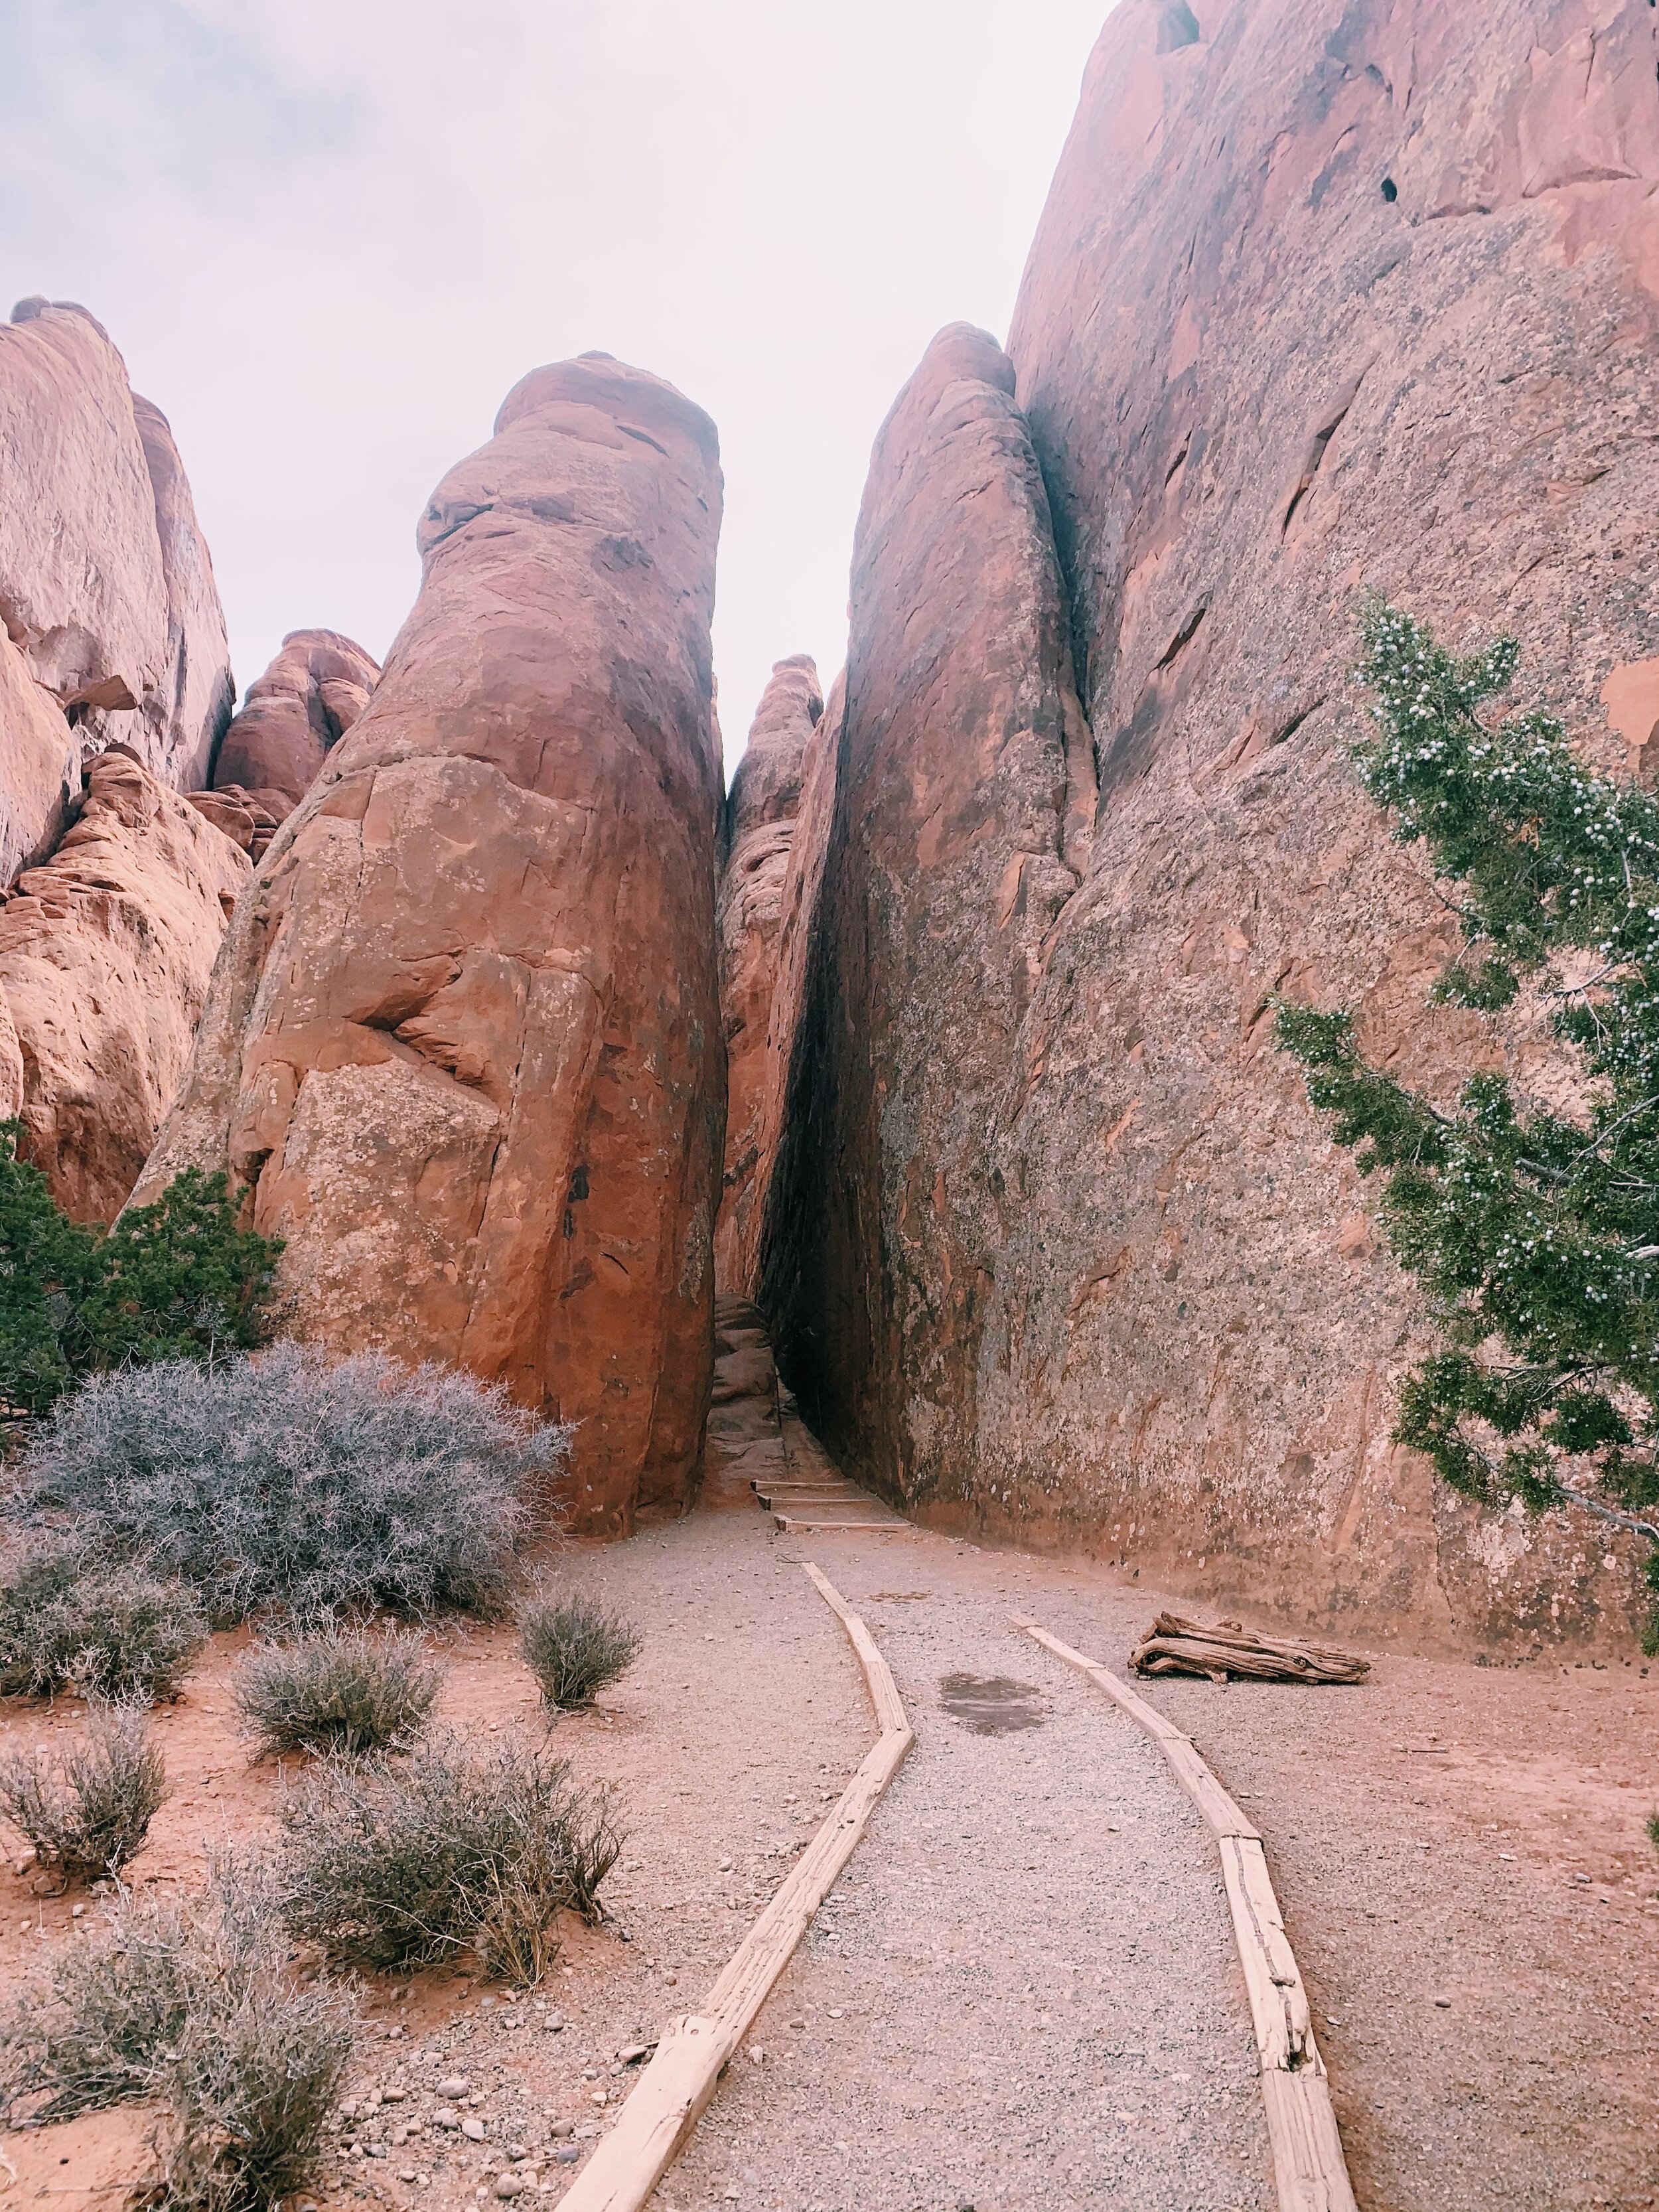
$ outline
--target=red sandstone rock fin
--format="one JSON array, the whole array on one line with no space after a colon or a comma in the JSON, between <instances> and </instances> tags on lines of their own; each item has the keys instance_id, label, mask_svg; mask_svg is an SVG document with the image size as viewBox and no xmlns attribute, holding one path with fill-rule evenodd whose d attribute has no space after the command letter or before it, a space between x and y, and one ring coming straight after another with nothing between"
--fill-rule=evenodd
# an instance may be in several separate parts
<instances>
[{"instance_id":1,"label":"red sandstone rock fin","mask_svg":"<svg viewBox=\"0 0 1659 2212\"><path fill-rule=\"evenodd\" d=\"M23 872L0 914L0 989L21 1075L14 1107L23 1121L22 1154L46 1173L57 1201L77 1220L110 1221L126 1200L182 1079L228 915L252 871L238 846L121 750L111 750L92 762L84 805L55 854ZM9 1056L0 1042L0 1087Z\"/></svg>"},{"instance_id":2,"label":"red sandstone rock fin","mask_svg":"<svg viewBox=\"0 0 1659 2212\"><path fill-rule=\"evenodd\" d=\"M0 679L0 871L48 852L78 787L78 755L118 738L162 781L176 787L203 781L228 705L230 684L222 614L182 468L163 416L130 391L123 360L98 322L78 305L28 299L0 329L0 447L7 455L6 496L0 505L0 623L22 665ZM73 739L48 741L43 714L55 702L76 725ZM25 677L42 693L31 710L20 704Z\"/></svg>"},{"instance_id":3,"label":"red sandstone rock fin","mask_svg":"<svg viewBox=\"0 0 1659 2212\"><path fill-rule=\"evenodd\" d=\"M313 779L239 905L183 1094L145 1173L143 1197L187 1162L228 1167L249 1182L252 1219L284 1239L301 1328L342 1348L375 1344L407 1358L464 1361L548 1414L578 1422L570 1503L576 1526L621 1534L641 1509L682 1507L694 1476L712 1369L712 1225L724 1112L712 893L719 787L708 635L721 491L713 424L671 386L602 359L537 370L510 394L491 443L448 472L426 511L422 591L367 706L306 771ZM297 633L279 688L254 691L221 757L220 779L254 798L297 781L259 702L312 738L349 648Z\"/></svg>"},{"instance_id":4,"label":"red sandstone rock fin","mask_svg":"<svg viewBox=\"0 0 1659 2212\"><path fill-rule=\"evenodd\" d=\"M361 647L337 632L305 629L288 634L278 655L248 690L242 709L230 724L220 750L214 776L216 787L240 787L255 794L279 823L297 805L323 768L329 753L362 714L380 677L380 667Z\"/></svg>"},{"instance_id":5,"label":"red sandstone rock fin","mask_svg":"<svg viewBox=\"0 0 1659 2212\"><path fill-rule=\"evenodd\" d=\"M1072 617L1041 471L1006 356L986 332L953 324L935 338L878 434L860 518L852 573L851 633L832 814L821 826L823 889L791 1045L793 1111L768 1200L760 1294L809 1417L852 1473L875 1467L905 1495L973 1486L977 1344L985 1309L987 1265L1002 1239L994 1165L1018 1036L1055 917L1074 893L1094 815L1092 754L1071 672Z\"/></svg>"}]
</instances>

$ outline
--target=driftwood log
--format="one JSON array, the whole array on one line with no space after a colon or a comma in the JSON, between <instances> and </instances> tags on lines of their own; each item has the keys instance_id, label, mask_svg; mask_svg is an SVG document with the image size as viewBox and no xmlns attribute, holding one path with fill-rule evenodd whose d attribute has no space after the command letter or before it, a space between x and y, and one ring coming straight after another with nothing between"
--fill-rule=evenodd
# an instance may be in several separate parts
<instances>
[{"instance_id":1,"label":"driftwood log","mask_svg":"<svg viewBox=\"0 0 1659 2212\"><path fill-rule=\"evenodd\" d=\"M1160 1613L1132 1655L1132 1665L1142 1675L1192 1674L1225 1683L1231 1675L1261 1680L1334 1684L1358 1682L1370 1672L1369 1661L1334 1648L1316 1646L1302 1640L1267 1638L1249 1632L1233 1621L1206 1626L1170 1613Z\"/></svg>"}]
</instances>

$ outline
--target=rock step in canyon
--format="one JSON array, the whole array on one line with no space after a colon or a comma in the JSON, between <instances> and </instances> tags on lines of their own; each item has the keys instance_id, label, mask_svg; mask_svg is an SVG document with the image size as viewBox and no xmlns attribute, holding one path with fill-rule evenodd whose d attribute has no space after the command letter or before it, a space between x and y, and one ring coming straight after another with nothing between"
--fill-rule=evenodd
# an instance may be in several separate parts
<instances>
[{"instance_id":1,"label":"rock step in canyon","mask_svg":"<svg viewBox=\"0 0 1659 2212\"><path fill-rule=\"evenodd\" d=\"M845 1479L802 1421L793 1393L780 1384L763 1316L751 1301L727 1295L716 1299L714 1379L705 1437L702 1494L711 1501L741 1502L744 1485L761 1508L774 1516L779 1528L804 1532L839 1528L903 1529L908 1524L889 1505Z\"/></svg>"}]
</instances>

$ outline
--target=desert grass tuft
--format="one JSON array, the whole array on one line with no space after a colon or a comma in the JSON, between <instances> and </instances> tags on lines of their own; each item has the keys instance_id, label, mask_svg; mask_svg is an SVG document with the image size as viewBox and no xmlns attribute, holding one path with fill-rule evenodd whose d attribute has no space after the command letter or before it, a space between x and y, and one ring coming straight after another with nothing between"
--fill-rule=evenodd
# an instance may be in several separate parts
<instances>
[{"instance_id":1,"label":"desert grass tuft","mask_svg":"<svg viewBox=\"0 0 1659 2212\"><path fill-rule=\"evenodd\" d=\"M59 2121L137 2099L163 2103L170 2111L164 2201L177 2212L266 2212L312 2181L325 2121L343 2081L354 2041L355 2015L349 1998L324 1983L308 1988L292 1981L268 1875L255 1861L225 1856L213 1862L205 1898L120 1896L110 1911L107 1934L64 1945L0 2019L0 2087L9 2120Z\"/></svg>"},{"instance_id":2,"label":"desert grass tuft","mask_svg":"<svg viewBox=\"0 0 1659 2212\"><path fill-rule=\"evenodd\" d=\"M640 1633L622 1615L606 1611L590 1600L542 1598L529 1601L518 1615L521 1653L538 1683L544 1704L555 1710L573 1710L590 1705L599 1692L617 1680L632 1663L642 1645Z\"/></svg>"},{"instance_id":3,"label":"desert grass tuft","mask_svg":"<svg viewBox=\"0 0 1659 2212\"><path fill-rule=\"evenodd\" d=\"M428 1966L468 1950L520 1982L538 1980L558 1955L558 1914L568 1909L597 1920L599 1890L619 1855L623 1839L605 1796L574 1787L567 1762L516 1735L476 1752L454 1734L442 1731L419 1742L405 1761L384 1756L325 1762L308 1773L283 1803L282 1910L295 1936L319 1941L336 1965L380 1971Z\"/></svg>"},{"instance_id":4,"label":"desert grass tuft","mask_svg":"<svg viewBox=\"0 0 1659 2212\"><path fill-rule=\"evenodd\" d=\"M330 1627L284 1644L257 1643L239 1662L233 1679L233 1695L246 1730L256 1738L261 1753L307 1750L356 1754L407 1746L424 1726L443 1682L443 1672L415 1635L371 1636L366 1630Z\"/></svg>"},{"instance_id":5,"label":"desert grass tuft","mask_svg":"<svg viewBox=\"0 0 1659 2212\"><path fill-rule=\"evenodd\" d=\"M143 1846L152 1819L167 1796L164 1757L150 1734L148 1708L136 1702L89 1705L85 1735L63 1749L13 1752L0 1757L0 1811L33 1844L38 1868L60 1877L61 1887L76 1880L117 1875Z\"/></svg>"}]
</instances>

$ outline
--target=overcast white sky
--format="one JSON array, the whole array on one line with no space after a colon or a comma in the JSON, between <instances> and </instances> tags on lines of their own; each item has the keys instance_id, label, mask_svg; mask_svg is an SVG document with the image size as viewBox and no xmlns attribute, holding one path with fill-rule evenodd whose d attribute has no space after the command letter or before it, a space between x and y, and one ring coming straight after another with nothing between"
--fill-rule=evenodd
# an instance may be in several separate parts
<instances>
[{"instance_id":1,"label":"overcast white sky","mask_svg":"<svg viewBox=\"0 0 1659 2212\"><path fill-rule=\"evenodd\" d=\"M503 393L531 366L597 346L668 376L720 424L727 491L714 641L728 760L734 759L771 661L808 649L829 678L841 658L851 532L873 432L935 328L965 317L1004 335L1023 262L1107 0L0 0L0 314L26 293L82 300L108 325L142 391L173 421L216 563L240 684L258 674L289 628L334 626L382 655L415 594L414 522L438 477L486 437Z\"/></svg>"}]
</instances>

